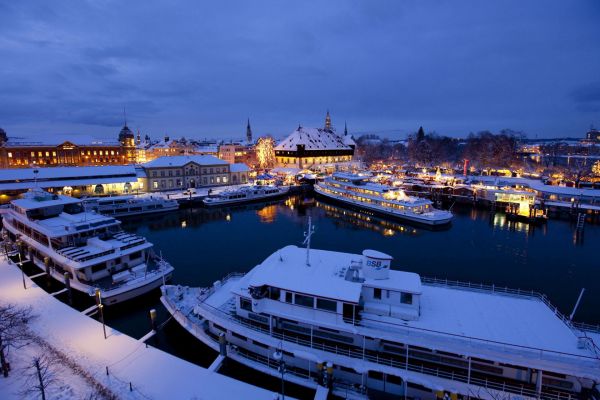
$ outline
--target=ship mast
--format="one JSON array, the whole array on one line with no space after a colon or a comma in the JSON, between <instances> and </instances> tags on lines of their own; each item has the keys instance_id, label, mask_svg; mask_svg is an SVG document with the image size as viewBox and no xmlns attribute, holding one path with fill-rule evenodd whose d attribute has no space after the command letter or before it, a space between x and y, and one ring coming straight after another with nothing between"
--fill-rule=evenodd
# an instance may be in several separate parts
<instances>
[{"instance_id":1,"label":"ship mast","mask_svg":"<svg viewBox=\"0 0 600 400\"><path fill-rule=\"evenodd\" d=\"M306 265L310 267L310 248L311 238L315 230L314 226L312 225L312 221L310 215L308 218L308 230L304 233L305 239L303 243L304 244L306 245Z\"/></svg>"}]
</instances>

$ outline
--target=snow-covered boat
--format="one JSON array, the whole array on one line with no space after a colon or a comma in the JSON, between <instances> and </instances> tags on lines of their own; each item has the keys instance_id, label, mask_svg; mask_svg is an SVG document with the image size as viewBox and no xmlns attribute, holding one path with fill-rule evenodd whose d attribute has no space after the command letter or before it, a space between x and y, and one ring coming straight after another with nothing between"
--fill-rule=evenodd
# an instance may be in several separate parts
<instances>
[{"instance_id":1,"label":"snow-covered boat","mask_svg":"<svg viewBox=\"0 0 600 400\"><path fill-rule=\"evenodd\" d=\"M325 197L360 209L372 211L383 215L430 226L445 225L450 223L453 217L451 212L435 209L431 201L423 198L408 196L400 188L369 182L369 177L356 174L342 173L334 173L331 177L327 177L321 182L315 184L314 189L317 194Z\"/></svg>"},{"instance_id":2,"label":"snow-covered boat","mask_svg":"<svg viewBox=\"0 0 600 400\"><path fill-rule=\"evenodd\" d=\"M380 394L427 399L456 398L505 399L597 399L600 379L600 330L576 324L562 314L540 293L483 285L424 278L415 273L390 270L391 256L372 250L364 250L361 255L287 246L275 252L245 275L231 274L208 288L163 286L161 301L177 321L194 336L212 348L245 365L272 376L281 377L281 360L285 365L283 379L314 389L326 384L334 394L346 398L384 397Z\"/></svg>"},{"instance_id":3,"label":"snow-covered boat","mask_svg":"<svg viewBox=\"0 0 600 400\"><path fill-rule=\"evenodd\" d=\"M117 217L123 217L171 211L179 209L179 203L175 200L152 196L141 196L125 195L123 196L99 197L83 198L83 203L87 210L94 211L108 216Z\"/></svg>"},{"instance_id":4,"label":"snow-covered boat","mask_svg":"<svg viewBox=\"0 0 600 400\"><path fill-rule=\"evenodd\" d=\"M36 189L26 193L22 199L13 200L8 211L3 216L4 235L11 241L22 245L24 255L38 267L60 282L65 282L65 273L69 278L70 286L74 289L86 293L93 294L97 288L101 290L102 301L108 305L118 303L148 292L158 287L171 277L173 270L172 266L153 252L153 245L143 237L123 231L118 220L85 209L81 200L66 196L51 194L40 189Z\"/></svg>"},{"instance_id":5,"label":"snow-covered boat","mask_svg":"<svg viewBox=\"0 0 600 400\"><path fill-rule=\"evenodd\" d=\"M264 200L281 196L287 194L289 190L289 186L259 185L253 185L251 186L242 186L238 188L221 192L203 199L203 203L207 206L218 206L236 204Z\"/></svg>"}]
</instances>

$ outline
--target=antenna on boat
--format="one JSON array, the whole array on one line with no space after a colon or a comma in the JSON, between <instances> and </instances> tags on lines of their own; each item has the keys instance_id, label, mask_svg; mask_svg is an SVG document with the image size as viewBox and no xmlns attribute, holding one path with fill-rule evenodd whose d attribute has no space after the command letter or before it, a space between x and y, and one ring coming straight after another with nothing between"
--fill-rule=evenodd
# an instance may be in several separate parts
<instances>
[{"instance_id":1,"label":"antenna on boat","mask_svg":"<svg viewBox=\"0 0 600 400\"><path fill-rule=\"evenodd\" d=\"M582 288L576 303L571 314L570 314L569 318L570 322L572 320L577 309L580 303L582 297L585 291L585 288Z\"/></svg>"},{"instance_id":2,"label":"antenna on boat","mask_svg":"<svg viewBox=\"0 0 600 400\"><path fill-rule=\"evenodd\" d=\"M309 215L308 220L308 229L304 234L305 239L303 243L304 244L306 245L306 265L310 267L310 248L311 238L314 233L315 229L312 223L311 217Z\"/></svg>"}]
</instances>

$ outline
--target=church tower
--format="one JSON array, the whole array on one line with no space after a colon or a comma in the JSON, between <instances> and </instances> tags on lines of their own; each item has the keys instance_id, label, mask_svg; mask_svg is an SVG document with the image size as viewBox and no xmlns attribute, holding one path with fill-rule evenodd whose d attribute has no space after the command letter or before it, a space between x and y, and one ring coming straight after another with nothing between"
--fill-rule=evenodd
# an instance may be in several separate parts
<instances>
[{"instance_id":1,"label":"church tower","mask_svg":"<svg viewBox=\"0 0 600 400\"><path fill-rule=\"evenodd\" d=\"M325 124L324 129L326 130L330 130L332 129L331 118L328 110L326 116L325 120Z\"/></svg>"},{"instance_id":2,"label":"church tower","mask_svg":"<svg viewBox=\"0 0 600 400\"><path fill-rule=\"evenodd\" d=\"M250 124L249 117L247 123L246 137L248 144L251 144L252 142L252 132Z\"/></svg>"}]
</instances>

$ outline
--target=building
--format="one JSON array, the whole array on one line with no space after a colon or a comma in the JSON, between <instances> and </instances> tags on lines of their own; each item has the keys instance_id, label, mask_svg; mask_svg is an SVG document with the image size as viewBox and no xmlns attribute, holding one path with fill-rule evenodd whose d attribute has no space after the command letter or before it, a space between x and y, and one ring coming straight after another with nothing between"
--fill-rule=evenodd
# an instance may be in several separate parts
<instances>
[{"instance_id":1,"label":"building","mask_svg":"<svg viewBox=\"0 0 600 400\"><path fill-rule=\"evenodd\" d=\"M275 147L275 154L278 167L283 168L314 169L323 169L329 167L336 167L346 163L352 162L356 145L351 137L346 133L343 137L336 134L335 130L331 124L331 119L328 112L326 118L324 128L308 128L300 126Z\"/></svg>"},{"instance_id":2,"label":"building","mask_svg":"<svg viewBox=\"0 0 600 400\"><path fill-rule=\"evenodd\" d=\"M166 156L160 157L143 165L142 167L145 173L148 191L179 190L204 186L211 186L232 184L232 173L231 169L232 165L223 160L211 155L182 155L178 156ZM242 171L240 167L233 167L237 183L246 183L248 179L248 171Z\"/></svg>"},{"instance_id":3,"label":"building","mask_svg":"<svg viewBox=\"0 0 600 400\"><path fill-rule=\"evenodd\" d=\"M88 166L121 165L131 164L137 162L137 154L134 136L130 129L125 124L118 136L118 141L112 142L94 142L87 144L77 144L73 141L58 141L28 142L11 140L4 131L0 129L0 168L25 168L39 166Z\"/></svg>"},{"instance_id":4,"label":"building","mask_svg":"<svg viewBox=\"0 0 600 400\"><path fill-rule=\"evenodd\" d=\"M586 134L585 142L592 144L600 144L600 130L596 129L592 126L588 132Z\"/></svg>"},{"instance_id":5,"label":"building","mask_svg":"<svg viewBox=\"0 0 600 400\"><path fill-rule=\"evenodd\" d=\"M146 145L145 156L146 161L151 161L160 157L167 156L190 155L218 155L218 147L216 143L204 142L199 142L183 138L177 139L172 139L168 136L164 136L164 140Z\"/></svg>"},{"instance_id":6,"label":"building","mask_svg":"<svg viewBox=\"0 0 600 400\"><path fill-rule=\"evenodd\" d=\"M102 166L68 167L24 168L0 169L0 203L6 203L30 189L37 187L56 193L76 196L91 195L124 194L144 191L143 172L130 165L121 166Z\"/></svg>"}]
</instances>

